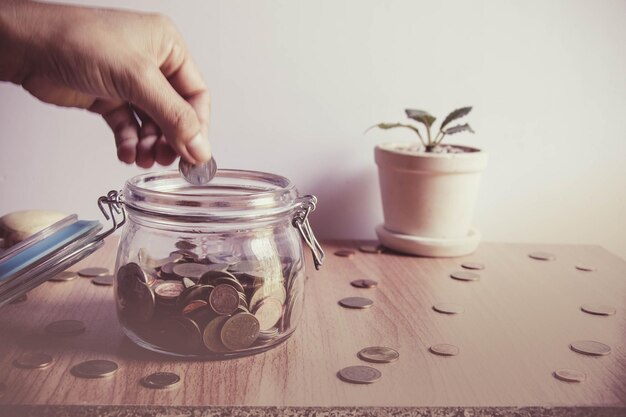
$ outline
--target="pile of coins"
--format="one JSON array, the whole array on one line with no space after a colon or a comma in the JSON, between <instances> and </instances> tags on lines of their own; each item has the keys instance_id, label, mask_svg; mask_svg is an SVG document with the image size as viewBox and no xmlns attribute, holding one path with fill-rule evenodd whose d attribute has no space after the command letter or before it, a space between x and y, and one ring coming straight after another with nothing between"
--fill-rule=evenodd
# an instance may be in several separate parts
<instances>
[{"instance_id":1,"label":"pile of coins","mask_svg":"<svg viewBox=\"0 0 626 417\"><path fill-rule=\"evenodd\" d=\"M297 278L303 270L303 262L285 258L260 261L255 258L243 258L226 253L210 254L202 258L193 251L196 246L188 240L181 240L176 243L176 249L166 259L153 260L144 249L139 252L138 263L131 262L120 267L116 275L118 309L120 320L125 328L160 350L185 355L198 355L217 356L272 344L281 340L293 330L302 312L303 280Z\"/></svg>"}]
</instances>

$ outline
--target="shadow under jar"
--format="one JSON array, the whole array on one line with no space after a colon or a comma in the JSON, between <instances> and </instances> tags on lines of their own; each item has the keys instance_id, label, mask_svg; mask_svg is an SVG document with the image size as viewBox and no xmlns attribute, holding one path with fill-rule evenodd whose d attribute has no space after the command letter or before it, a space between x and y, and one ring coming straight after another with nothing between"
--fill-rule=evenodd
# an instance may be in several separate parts
<instances>
[{"instance_id":1,"label":"shadow under jar","mask_svg":"<svg viewBox=\"0 0 626 417\"><path fill-rule=\"evenodd\" d=\"M118 317L125 334L138 345L153 351L186 358L219 359L249 355L265 351L287 339L294 331L300 319L304 300L305 266L301 236L312 251L316 268L321 265L323 253L312 232L306 216L315 208L316 199L312 196L299 196L297 190L287 178L267 173L235 170L219 170L215 178L206 186L191 186L174 171L145 174L130 179L123 190L122 199L127 215L117 254L115 289Z\"/></svg>"}]
</instances>

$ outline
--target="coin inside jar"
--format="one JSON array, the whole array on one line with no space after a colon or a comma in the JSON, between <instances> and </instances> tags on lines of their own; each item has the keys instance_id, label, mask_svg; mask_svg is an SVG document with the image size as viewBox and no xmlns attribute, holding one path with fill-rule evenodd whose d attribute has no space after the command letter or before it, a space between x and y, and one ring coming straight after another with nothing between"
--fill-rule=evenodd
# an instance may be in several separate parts
<instances>
[{"instance_id":1,"label":"coin inside jar","mask_svg":"<svg viewBox=\"0 0 626 417\"><path fill-rule=\"evenodd\" d=\"M267 298L259 302L253 312L254 316L259 320L260 330L265 331L270 329L275 326L277 322L281 319L283 308L281 301L275 298Z\"/></svg>"},{"instance_id":2,"label":"coin inside jar","mask_svg":"<svg viewBox=\"0 0 626 417\"><path fill-rule=\"evenodd\" d=\"M239 292L233 287L226 284L218 284L211 292L209 299L209 303L211 307L217 314L224 315L232 314L236 310L240 303Z\"/></svg>"},{"instance_id":3,"label":"coin inside jar","mask_svg":"<svg viewBox=\"0 0 626 417\"><path fill-rule=\"evenodd\" d=\"M217 165L215 159L211 158L210 160L197 165L194 165L188 162L183 158L181 158L179 164L179 172L188 183L199 186L208 184L215 176L217 171Z\"/></svg>"},{"instance_id":4,"label":"coin inside jar","mask_svg":"<svg viewBox=\"0 0 626 417\"><path fill-rule=\"evenodd\" d=\"M240 313L230 317L223 325L220 334L222 343L230 350L237 350L247 348L253 344L259 336L260 326L258 319L254 315L247 313Z\"/></svg>"},{"instance_id":5,"label":"coin inside jar","mask_svg":"<svg viewBox=\"0 0 626 417\"><path fill-rule=\"evenodd\" d=\"M147 388L160 389L164 389L173 388L179 385L181 378L176 374L169 372L156 372L145 377L141 379L141 384Z\"/></svg>"},{"instance_id":6,"label":"coin inside jar","mask_svg":"<svg viewBox=\"0 0 626 417\"><path fill-rule=\"evenodd\" d=\"M165 281L158 284L154 287L154 292L157 297L162 300L167 301L175 301L181 294L185 289L183 283L178 281Z\"/></svg>"}]
</instances>

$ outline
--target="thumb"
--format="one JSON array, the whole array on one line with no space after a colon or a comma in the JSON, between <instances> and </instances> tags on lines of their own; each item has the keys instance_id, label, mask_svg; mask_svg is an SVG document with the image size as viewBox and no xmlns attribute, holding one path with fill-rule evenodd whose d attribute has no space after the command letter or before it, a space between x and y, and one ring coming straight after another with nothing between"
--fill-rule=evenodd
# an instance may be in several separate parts
<instances>
[{"instance_id":1,"label":"thumb","mask_svg":"<svg viewBox=\"0 0 626 417\"><path fill-rule=\"evenodd\" d=\"M202 124L194 108L182 97L178 93L156 66L150 64L146 70L137 72L133 78L133 85L130 89L128 100L133 104L145 111L159 127L167 140L177 153L191 163L198 164L207 161L211 158L211 151L206 129L202 129Z\"/></svg>"}]
</instances>

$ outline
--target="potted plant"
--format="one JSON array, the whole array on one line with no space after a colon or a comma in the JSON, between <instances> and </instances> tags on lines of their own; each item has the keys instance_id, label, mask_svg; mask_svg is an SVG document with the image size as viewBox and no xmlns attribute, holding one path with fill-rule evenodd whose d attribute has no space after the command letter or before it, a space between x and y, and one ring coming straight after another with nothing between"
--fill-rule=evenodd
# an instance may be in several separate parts
<instances>
[{"instance_id":1,"label":"potted plant","mask_svg":"<svg viewBox=\"0 0 626 417\"><path fill-rule=\"evenodd\" d=\"M483 150L467 146L442 144L443 140L449 135L473 131L468 123L451 125L455 121L469 114L473 107L462 107L451 112L440 125L435 135L432 128L437 119L426 111L411 109L406 110L407 117L416 123L381 123L372 127L383 129L405 128L412 131L419 138L418 142L386 143L375 147L375 159L378 169L384 216L384 223L376 228L377 235L383 245L402 252L425 256L459 256L474 252L480 240L480 234L471 225L481 172L486 167L487 155Z\"/></svg>"}]
</instances>

